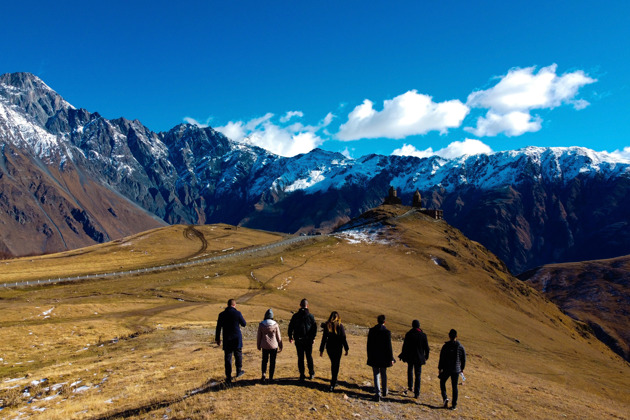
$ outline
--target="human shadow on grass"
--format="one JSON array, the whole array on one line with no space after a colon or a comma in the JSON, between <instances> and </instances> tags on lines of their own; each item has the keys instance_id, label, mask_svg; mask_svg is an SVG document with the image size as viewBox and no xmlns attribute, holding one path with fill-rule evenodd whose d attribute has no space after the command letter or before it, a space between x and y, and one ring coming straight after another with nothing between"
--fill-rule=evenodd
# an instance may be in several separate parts
<instances>
[{"instance_id":1,"label":"human shadow on grass","mask_svg":"<svg viewBox=\"0 0 630 420\"><path fill-rule=\"evenodd\" d=\"M320 381L307 380L301 381L296 378L280 378L269 381L263 383L260 379L256 380L241 380L232 384L232 386L251 386L256 385L271 386L275 385L282 386L298 386L334 394L344 394L351 398L369 401L372 401L374 397L374 390L373 386L364 386L344 381L338 381L335 390L330 392L330 384L329 379L321 377L315 377ZM387 397L381 397L381 402L387 402L401 404L412 404L426 407L432 409L443 409L442 405L437 406L425 403L420 403L416 398L410 398L401 392L389 390Z\"/></svg>"},{"instance_id":2,"label":"human shadow on grass","mask_svg":"<svg viewBox=\"0 0 630 420\"><path fill-rule=\"evenodd\" d=\"M258 385L267 386L297 386L322 391L329 391L330 385L327 378L317 378L324 383L312 380L300 380L296 378L278 378L262 384L260 379L241 379L230 382L223 380L210 379L201 386L188 391L182 396L150 402L141 406L103 414L91 419L96 420L105 420L135 416L164 408L183 401L193 396L207 393L223 391L239 387L249 387ZM372 400L374 395L372 386L363 386L339 380L337 387L333 394L345 394L350 398L365 400ZM388 402L402 404L415 404L434 409L443 409L443 406L435 406L424 403L419 403L414 399L410 399L395 391L390 391L387 396L382 398L380 402ZM392 398L399 395L405 399Z\"/></svg>"}]
</instances>

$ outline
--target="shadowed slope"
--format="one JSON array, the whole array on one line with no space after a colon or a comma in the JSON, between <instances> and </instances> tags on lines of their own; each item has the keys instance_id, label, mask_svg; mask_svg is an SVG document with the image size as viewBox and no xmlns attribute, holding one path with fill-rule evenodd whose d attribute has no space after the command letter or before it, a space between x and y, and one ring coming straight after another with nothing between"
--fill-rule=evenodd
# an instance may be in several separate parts
<instances>
[{"instance_id":1,"label":"shadowed slope","mask_svg":"<svg viewBox=\"0 0 630 420\"><path fill-rule=\"evenodd\" d=\"M555 303L570 316L588 324L593 330L596 336L626 360L630 360L630 328L628 324L630 303L630 255L612 259L548 265L524 273L518 277L539 290Z\"/></svg>"}]
</instances>

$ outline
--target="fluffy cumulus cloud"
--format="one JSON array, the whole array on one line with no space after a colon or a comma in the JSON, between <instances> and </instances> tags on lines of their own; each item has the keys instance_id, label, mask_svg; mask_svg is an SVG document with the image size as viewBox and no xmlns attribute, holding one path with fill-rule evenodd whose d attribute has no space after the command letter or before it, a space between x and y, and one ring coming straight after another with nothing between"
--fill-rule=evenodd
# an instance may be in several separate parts
<instances>
[{"instance_id":1,"label":"fluffy cumulus cloud","mask_svg":"<svg viewBox=\"0 0 630 420\"><path fill-rule=\"evenodd\" d=\"M536 116L532 116L529 112L515 111L504 114L497 113L491 110L487 112L486 117L478 117L476 129L467 127L466 130L480 137L489 136L495 136L502 133L508 136L518 136L528 132L535 132L541 129L542 118Z\"/></svg>"},{"instance_id":2,"label":"fluffy cumulus cloud","mask_svg":"<svg viewBox=\"0 0 630 420\"><path fill-rule=\"evenodd\" d=\"M590 104L582 99L576 99L579 89L584 86L597 81L580 70L560 75L556 75L557 65L553 64L536 72L534 67L512 69L494 86L486 90L476 91L470 94L467 100L467 105L472 108L483 108L488 109L486 116L478 118L476 127L466 127L466 130L471 132L478 136L495 136L501 133L511 136L517 136L525 133L541 130L541 120L539 116L533 116L531 111L539 109L551 109L568 104L578 110L584 108Z\"/></svg>"},{"instance_id":3,"label":"fluffy cumulus cloud","mask_svg":"<svg viewBox=\"0 0 630 420\"><path fill-rule=\"evenodd\" d=\"M386 100L381 111L375 110L371 101L366 99L349 113L347 122L341 125L339 131L336 135L337 139L347 141L368 138L389 138L398 139L413 135L425 134L430 131L438 131L444 133L449 128L459 127L469 111L469 107L458 100L453 100L437 103L428 95L420 94L415 90L411 90L390 100Z\"/></svg>"},{"instance_id":4,"label":"fluffy cumulus cloud","mask_svg":"<svg viewBox=\"0 0 630 420\"><path fill-rule=\"evenodd\" d=\"M298 122L290 125L282 125L293 118L303 116L301 112L292 111L279 118L280 124L274 123L273 119L274 115L270 113L258 118L247 121L230 121L224 126L216 127L215 129L235 141L260 147L282 156L290 157L302 153L306 153L321 145L324 140L316 133L325 126L327 121L332 120L332 116L326 116L321 124L316 126L306 126Z\"/></svg>"},{"instance_id":5,"label":"fluffy cumulus cloud","mask_svg":"<svg viewBox=\"0 0 630 420\"><path fill-rule=\"evenodd\" d=\"M424 150L418 150L412 145L406 144L392 152L393 155L406 156L413 156L423 158L433 156L439 156L448 159L452 159L466 155L489 154L493 153L492 149L489 146L478 140L472 139L466 139L463 141L457 141L450 143L447 147L434 151L431 147Z\"/></svg>"}]
</instances>

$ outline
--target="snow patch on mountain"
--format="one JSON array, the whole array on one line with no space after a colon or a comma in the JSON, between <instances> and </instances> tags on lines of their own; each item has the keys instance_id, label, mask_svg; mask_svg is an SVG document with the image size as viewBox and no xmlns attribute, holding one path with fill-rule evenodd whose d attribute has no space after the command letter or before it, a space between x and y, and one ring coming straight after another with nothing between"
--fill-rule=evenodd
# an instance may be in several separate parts
<instances>
[{"instance_id":1,"label":"snow patch on mountain","mask_svg":"<svg viewBox=\"0 0 630 420\"><path fill-rule=\"evenodd\" d=\"M29 121L28 117L13 106L0 99L0 138L5 141L10 141L13 143L29 149L42 158L49 158L54 155L59 145L59 140L57 136L51 134L32 121Z\"/></svg>"},{"instance_id":2,"label":"snow patch on mountain","mask_svg":"<svg viewBox=\"0 0 630 420\"><path fill-rule=\"evenodd\" d=\"M323 174L323 170L312 170L305 179L299 179L292 183L292 184L285 188L285 192L290 192L298 190L304 190L309 188L323 181L327 178Z\"/></svg>"},{"instance_id":3,"label":"snow patch on mountain","mask_svg":"<svg viewBox=\"0 0 630 420\"><path fill-rule=\"evenodd\" d=\"M350 244L360 244L362 243L371 244L390 245L391 243L387 236L384 227L380 224L365 227L347 230L334 234L334 237L344 240Z\"/></svg>"}]
</instances>

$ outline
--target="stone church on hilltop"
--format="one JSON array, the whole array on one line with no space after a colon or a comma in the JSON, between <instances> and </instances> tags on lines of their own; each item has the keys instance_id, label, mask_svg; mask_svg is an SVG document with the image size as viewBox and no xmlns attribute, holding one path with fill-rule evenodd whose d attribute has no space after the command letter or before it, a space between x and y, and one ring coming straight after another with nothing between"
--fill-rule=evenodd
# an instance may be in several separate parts
<instances>
[{"instance_id":1,"label":"stone church on hilltop","mask_svg":"<svg viewBox=\"0 0 630 420\"><path fill-rule=\"evenodd\" d=\"M419 191L420 190L416 190L413 196L412 201L412 207L418 209L422 213L439 220L443 219L443 210L439 209L428 209L422 207L421 195ZM384 200L384 204L393 205L397 205L402 204L402 200L398 197L396 189L392 186L390 186L388 196Z\"/></svg>"}]
</instances>

